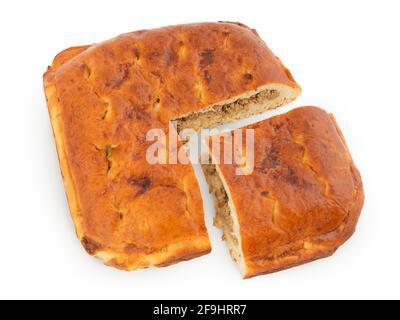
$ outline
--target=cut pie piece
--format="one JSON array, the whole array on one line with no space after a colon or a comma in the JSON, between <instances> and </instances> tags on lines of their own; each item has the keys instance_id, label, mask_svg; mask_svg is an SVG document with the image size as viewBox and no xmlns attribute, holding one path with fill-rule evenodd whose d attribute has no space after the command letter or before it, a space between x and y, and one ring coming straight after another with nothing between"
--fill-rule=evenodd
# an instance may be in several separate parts
<instances>
[{"instance_id":1,"label":"cut pie piece","mask_svg":"<svg viewBox=\"0 0 400 320\"><path fill-rule=\"evenodd\" d=\"M253 30L240 24L228 23L204 23L133 32L96 45L71 48L59 54L43 78L48 106L71 212L78 237L89 254L99 257L107 264L125 270L166 265L202 255L210 251L210 244L204 222L202 199L193 169L190 165L149 164L146 159L146 151L153 142L145 140L147 132L152 129L163 129L168 137L170 120L178 120L178 129L208 127L275 107L294 99L300 94L300 89L288 71Z\"/></svg>"},{"instance_id":2,"label":"cut pie piece","mask_svg":"<svg viewBox=\"0 0 400 320\"><path fill-rule=\"evenodd\" d=\"M353 234L363 205L364 197L363 188L360 175L354 164L342 134L333 117L321 109L313 107L303 107L242 129L254 129L254 171L248 175L236 175L237 169L246 163L234 164L215 164L203 165L203 169L216 199L216 212L215 225L223 229L224 238L227 242L232 256L239 266L244 278L277 271L317 259L329 256ZM213 159L226 151L229 145L223 135L218 137L221 153L211 152Z\"/></svg>"}]
</instances>

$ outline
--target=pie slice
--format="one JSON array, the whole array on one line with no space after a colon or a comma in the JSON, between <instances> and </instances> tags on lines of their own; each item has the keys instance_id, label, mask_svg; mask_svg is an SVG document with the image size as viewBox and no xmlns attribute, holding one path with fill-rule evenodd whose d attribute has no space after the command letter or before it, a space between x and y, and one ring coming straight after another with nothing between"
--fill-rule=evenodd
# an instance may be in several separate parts
<instances>
[{"instance_id":1,"label":"pie slice","mask_svg":"<svg viewBox=\"0 0 400 320\"><path fill-rule=\"evenodd\" d=\"M300 89L288 71L253 30L241 24L227 23L204 23L133 32L96 45L71 48L59 54L43 77L46 97L68 199L78 238L89 253L101 259L108 265L127 270L156 266L163 266L202 255L210 252L210 243L205 225L202 199L192 166L180 164L173 165L165 164L152 165L146 159L146 152L153 142L147 141L146 136L150 129L162 129L168 137L171 120L177 120L176 129L211 127L282 105L300 95Z\"/></svg>"},{"instance_id":2,"label":"pie slice","mask_svg":"<svg viewBox=\"0 0 400 320\"><path fill-rule=\"evenodd\" d=\"M244 128L254 130L254 171L247 175L237 175L237 170L247 166L246 161L235 164L223 164L224 160L202 166L216 200L216 212L215 225L223 230L223 238L227 241L232 257L237 263L244 278L277 271L331 255L353 234L363 205L364 195L360 174L354 164L342 134L333 117L321 109L314 107L303 107ZM232 148L225 134L217 136L221 152L210 151L211 157L215 159L220 154L229 153ZM241 159L246 159L251 154L245 154ZM242 146L234 143L237 149Z\"/></svg>"}]
</instances>

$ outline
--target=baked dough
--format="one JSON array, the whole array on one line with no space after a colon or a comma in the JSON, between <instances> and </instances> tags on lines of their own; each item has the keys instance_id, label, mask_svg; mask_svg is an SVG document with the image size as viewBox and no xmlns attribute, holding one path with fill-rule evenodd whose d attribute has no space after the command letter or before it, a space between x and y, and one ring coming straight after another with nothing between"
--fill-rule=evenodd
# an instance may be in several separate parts
<instances>
[{"instance_id":1,"label":"baked dough","mask_svg":"<svg viewBox=\"0 0 400 320\"><path fill-rule=\"evenodd\" d=\"M169 121L178 120L177 129L209 127L279 106L298 97L300 89L288 71L253 30L241 24L227 23L204 23L133 32L96 45L71 48L59 54L43 77L49 111L70 208L78 237L88 253L102 259L107 265L126 270L130 270L152 266L163 266L202 255L211 251L204 220L202 200L196 178L190 165L150 165L146 160L146 151L152 142L146 141L146 133L153 128L163 129L168 136Z\"/></svg>"},{"instance_id":2,"label":"baked dough","mask_svg":"<svg viewBox=\"0 0 400 320\"><path fill-rule=\"evenodd\" d=\"M233 258L237 263L244 278L277 271L331 255L353 234L363 205L364 195L360 174L354 164L342 134L333 117L321 109L314 107L303 107L249 126L242 129L254 129L256 145L254 150L255 168L251 175L236 176L238 165L220 164L211 164L202 166L212 190L215 194L217 214L214 225L222 228ZM221 136L220 145L222 155L226 147L225 140ZM211 156L216 159L216 153Z\"/></svg>"}]
</instances>

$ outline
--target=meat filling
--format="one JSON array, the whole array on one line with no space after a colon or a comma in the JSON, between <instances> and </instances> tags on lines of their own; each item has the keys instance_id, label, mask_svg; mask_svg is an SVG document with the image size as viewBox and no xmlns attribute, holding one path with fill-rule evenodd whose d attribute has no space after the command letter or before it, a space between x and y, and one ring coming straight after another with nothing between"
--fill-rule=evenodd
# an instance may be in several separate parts
<instances>
[{"instance_id":1,"label":"meat filling","mask_svg":"<svg viewBox=\"0 0 400 320\"><path fill-rule=\"evenodd\" d=\"M222 239L227 242L231 255L234 260L238 262L241 257L239 245L239 241L236 233L234 229L234 222L231 211L229 203L229 197L220 178L215 165L211 164L202 164L202 168L206 178L208 185L209 183L210 193L214 193L215 199L215 203L216 215L214 219L214 226L218 228L222 229L223 233Z\"/></svg>"},{"instance_id":2,"label":"meat filling","mask_svg":"<svg viewBox=\"0 0 400 320\"><path fill-rule=\"evenodd\" d=\"M279 94L278 90L273 89L269 89L260 92L252 96L238 99L238 100L225 104L219 105L215 105L201 112L192 113L186 116L176 119L178 132L189 128L198 131L203 128L212 128L226 123L271 109L276 107L279 105L269 105L264 103L267 101L272 101L278 98L280 94Z\"/></svg>"}]
</instances>

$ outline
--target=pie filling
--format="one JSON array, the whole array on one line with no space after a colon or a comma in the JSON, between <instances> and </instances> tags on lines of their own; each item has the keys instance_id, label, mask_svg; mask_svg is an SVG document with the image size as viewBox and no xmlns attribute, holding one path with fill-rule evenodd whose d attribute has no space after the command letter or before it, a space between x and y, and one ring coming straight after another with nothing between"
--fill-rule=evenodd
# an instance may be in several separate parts
<instances>
[{"instance_id":1,"label":"pie filling","mask_svg":"<svg viewBox=\"0 0 400 320\"><path fill-rule=\"evenodd\" d=\"M245 94L234 99L230 100L211 106L200 111L191 113L172 120L177 122L177 130L180 132L185 129L194 129L195 131L199 131L204 128L212 128L240 119L248 117L252 115L261 113L267 110L274 109L296 98L298 94L295 90L285 86L277 85L269 85L260 90Z\"/></svg>"}]
</instances>

